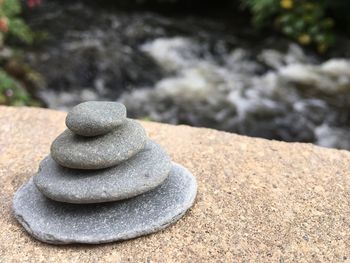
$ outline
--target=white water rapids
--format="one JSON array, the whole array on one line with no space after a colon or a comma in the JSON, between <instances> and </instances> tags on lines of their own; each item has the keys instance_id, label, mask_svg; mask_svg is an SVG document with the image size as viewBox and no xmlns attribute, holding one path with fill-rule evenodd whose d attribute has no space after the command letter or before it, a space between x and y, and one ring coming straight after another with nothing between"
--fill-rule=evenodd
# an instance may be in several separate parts
<instances>
[{"instance_id":1,"label":"white water rapids","mask_svg":"<svg viewBox=\"0 0 350 263\"><path fill-rule=\"evenodd\" d=\"M124 94L121 99L133 115L142 116L158 121L174 123L187 123L198 126L208 126L250 135L281 139L289 141L305 141L314 140L316 144L329 147L350 148L350 137L347 126L338 126L340 111L349 106L347 98L338 105L331 104L341 96L348 96L350 92L350 61L341 59L334 59L319 65L312 65L297 45L291 45L287 53L283 54L273 50L264 50L258 55L257 60L270 66L270 70L261 75L257 74L260 64L248 58L249 52L240 48L221 54L220 59L214 58L202 48L200 43L187 38L176 37L172 38L159 38L142 45L141 49L152 57L163 68L169 73L167 77L160 79L153 88L148 87L140 88Z\"/></svg>"}]
</instances>

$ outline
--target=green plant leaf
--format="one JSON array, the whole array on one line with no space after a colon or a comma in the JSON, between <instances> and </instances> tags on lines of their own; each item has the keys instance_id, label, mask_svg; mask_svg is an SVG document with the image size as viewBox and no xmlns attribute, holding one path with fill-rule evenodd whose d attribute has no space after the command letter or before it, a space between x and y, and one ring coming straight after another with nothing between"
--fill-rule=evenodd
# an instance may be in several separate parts
<instances>
[{"instance_id":1,"label":"green plant leaf","mask_svg":"<svg viewBox=\"0 0 350 263\"><path fill-rule=\"evenodd\" d=\"M26 43L32 43L33 39L33 35L30 29L29 28L22 19L18 18L14 18L16 19L11 19L9 22L9 33L18 38Z\"/></svg>"}]
</instances>

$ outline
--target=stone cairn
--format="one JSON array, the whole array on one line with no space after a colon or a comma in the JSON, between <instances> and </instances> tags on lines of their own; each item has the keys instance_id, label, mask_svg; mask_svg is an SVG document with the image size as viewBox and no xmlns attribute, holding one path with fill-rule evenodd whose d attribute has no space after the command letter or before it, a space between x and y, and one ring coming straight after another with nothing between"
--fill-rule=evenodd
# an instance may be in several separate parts
<instances>
[{"instance_id":1,"label":"stone cairn","mask_svg":"<svg viewBox=\"0 0 350 263\"><path fill-rule=\"evenodd\" d=\"M81 243L103 243L133 238L163 229L180 218L193 204L197 189L196 180L188 170L178 164L172 162L170 158L160 146L148 138L142 126L137 122L126 117L126 110L124 105L114 102L91 102L80 103L68 113L66 120L67 129L53 141L50 153L40 164L38 173L16 192L13 205L15 217L32 236L44 242L56 244Z\"/></svg>"}]
</instances>

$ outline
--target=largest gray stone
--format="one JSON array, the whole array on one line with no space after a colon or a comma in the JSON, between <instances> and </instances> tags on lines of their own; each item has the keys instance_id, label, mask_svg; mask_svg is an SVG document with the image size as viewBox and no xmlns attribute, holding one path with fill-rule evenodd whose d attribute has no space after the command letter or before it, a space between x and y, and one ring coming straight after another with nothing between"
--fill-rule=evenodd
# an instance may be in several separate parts
<instances>
[{"instance_id":1,"label":"largest gray stone","mask_svg":"<svg viewBox=\"0 0 350 263\"><path fill-rule=\"evenodd\" d=\"M127 118L123 124L111 132L101 136L89 137L80 136L67 129L55 139L51 146L51 155L54 160L64 167L79 169L96 169L107 168L118 164L128 159L136 154L144 148L147 139L146 132L140 124L133 120Z\"/></svg>"},{"instance_id":2,"label":"largest gray stone","mask_svg":"<svg viewBox=\"0 0 350 263\"><path fill-rule=\"evenodd\" d=\"M42 195L35 185L32 179L18 190L14 197L13 207L15 216L18 220L29 233L36 238L44 242L56 244L81 243L104 243L133 238L155 232L165 228L179 219L192 205L195 199L197 188L196 180L189 171L180 165L174 164L169 176L162 185L151 191L133 198L117 202L97 204L80 205L57 202L49 199Z\"/></svg>"},{"instance_id":3,"label":"largest gray stone","mask_svg":"<svg viewBox=\"0 0 350 263\"><path fill-rule=\"evenodd\" d=\"M40 163L38 174L34 178L34 182L40 191L46 196L57 201L72 203L93 203L113 201L129 198L143 193L153 189L162 183L167 177L171 169L172 165L171 159L159 145L152 141L148 141L144 149L133 157L116 166L107 169L86 171L82 170L65 168L59 165L49 156Z\"/></svg>"}]
</instances>

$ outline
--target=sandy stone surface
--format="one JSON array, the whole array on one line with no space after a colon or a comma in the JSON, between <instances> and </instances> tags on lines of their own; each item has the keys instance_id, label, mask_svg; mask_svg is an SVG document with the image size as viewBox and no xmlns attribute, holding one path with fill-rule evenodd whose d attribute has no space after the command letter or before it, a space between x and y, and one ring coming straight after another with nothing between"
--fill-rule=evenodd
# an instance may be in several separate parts
<instances>
[{"instance_id":1,"label":"sandy stone surface","mask_svg":"<svg viewBox=\"0 0 350 263\"><path fill-rule=\"evenodd\" d=\"M150 137L166 149L173 160L185 166L196 176L198 183L198 194L194 207L174 225L158 233L128 241L101 245L80 245L56 246L44 244L30 237L13 217L11 207L14 192L36 172L39 163L49 152L50 144L55 137L64 130L65 113L49 110L29 108L16 108L0 107L0 262L179 262L350 262L350 152L322 148L307 144L278 142L252 138L211 130L146 122L142 123Z\"/></svg>"}]
</instances>

